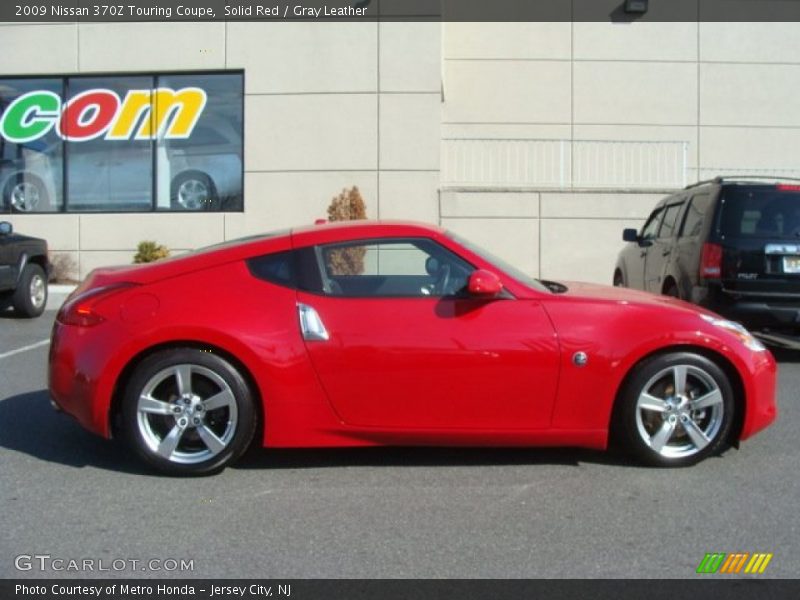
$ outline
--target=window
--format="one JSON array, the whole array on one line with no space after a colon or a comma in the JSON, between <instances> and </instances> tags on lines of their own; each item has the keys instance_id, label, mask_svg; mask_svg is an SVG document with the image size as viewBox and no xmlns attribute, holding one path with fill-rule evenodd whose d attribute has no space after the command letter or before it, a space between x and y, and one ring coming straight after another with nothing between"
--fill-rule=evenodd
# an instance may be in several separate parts
<instances>
[{"instance_id":1,"label":"window","mask_svg":"<svg viewBox=\"0 0 800 600\"><path fill-rule=\"evenodd\" d=\"M295 287L294 253L291 251L285 251L249 259L247 263L252 275L260 279L286 287Z\"/></svg>"},{"instance_id":2,"label":"window","mask_svg":"<svg viewBox=\"0 0 800 600\"><path fill-rule=\"evenodd\" d=\"M681 204L676 204L668 205L664 213L664 217L658 234L658 238L672 238L674 235L678 216L683 206L682 202Z\"/></svg>"},{"instance_id":3,"label":"window","mask_svg":"<svg viewBox=\"0 0 800 600\"><path fill-rule=\"evenodd\" d=\"M457 294L465 287L473 268L470 264L433 241L425 239L381 240L371 240L329 245L317 248L317 259L321 269L323 293L354 297L408 297L441 296Z\"/></svg>"},{"instance_id":4,"label":"window","mask_svg":"<svg viewBox=\"0 0 800 600\"><path fill-rule=\"evenodd\" d=\"M659 228L664 209L661 207L655 210L651 215L642 230L641 237L643 240L654 239Z\"/></svg>"},{"instance_id":5,"label":"window","mask_svg":"<svg viewBox=\"0 0 800 600\"><path fill-rule=\"evenodd\" d=\"M0 191L2 197L1 211L35 212L242 211L243 137L243 73L237 72L181 74L146 74L107 76L71 76L59 78L0 78Z\"/></svg>"},{"instance_id":6,"label":"window","mask_svg":"<svg viewBox=\"0 0 800 600\"><path fill-rule=\"evenodd\" d=\"M720 221L720 233L727 237L769 238L797 240L800 236L800 193L794 190L784 190L770 186L732 188L724 190Z\"/></svg>"},{"instance_id":7,"label":"window","mask_svg":"<svg viewBox=\"0 0 800 600\"><path fill-rule=\"evenodd\" d=\"M710 205L710 196L706 194L694 196L687 208L686 214L681 232L681 237L696 237L701 234L705 215Z\"/></svg>"}]
</instances>

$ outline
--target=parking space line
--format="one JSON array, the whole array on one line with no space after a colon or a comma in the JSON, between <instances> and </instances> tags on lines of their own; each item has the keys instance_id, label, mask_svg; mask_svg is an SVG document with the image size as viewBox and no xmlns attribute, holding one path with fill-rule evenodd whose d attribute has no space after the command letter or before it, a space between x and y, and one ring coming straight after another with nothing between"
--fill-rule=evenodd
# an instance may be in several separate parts
<instances>
[{"instance_id":1,"label":"parking space line","mask_svg":"<svg viewBox=\"0 0 800 600\"><path fill-rule=\"evenodd\" d=\"M0 353L0 359L6 358L15 355L44 346L50 344L50 339L44 340L3 353Z\"/></svg>"}]
</instances>

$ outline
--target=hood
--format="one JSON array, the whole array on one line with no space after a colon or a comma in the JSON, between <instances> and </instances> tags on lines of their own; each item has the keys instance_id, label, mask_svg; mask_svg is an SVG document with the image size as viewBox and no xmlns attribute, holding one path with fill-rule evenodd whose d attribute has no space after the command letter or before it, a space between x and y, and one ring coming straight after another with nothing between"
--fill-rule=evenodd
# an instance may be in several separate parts
<instances>
[{"instance_id":1,"label":"hood","mask_svg":"<svg viewBox=\"0 0 800 600\"><path fill-rule=\"evenodd\" d=\"M560 295L566 296L577 299L585 299L589 301L601 301L663 307L668 307L673 309L716 316L711 312L699 306L672 297L626 288L581 282L560 282L567 287L567 291Z\"/></svg>"}]
</instances>

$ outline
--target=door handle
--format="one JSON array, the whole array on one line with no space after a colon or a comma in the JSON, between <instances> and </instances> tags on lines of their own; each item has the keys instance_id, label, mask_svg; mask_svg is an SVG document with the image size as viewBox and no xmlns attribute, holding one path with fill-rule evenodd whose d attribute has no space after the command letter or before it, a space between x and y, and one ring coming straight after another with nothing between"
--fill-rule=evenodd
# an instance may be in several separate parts
<instances>
[{"instance_id":1,"label":"door handle","mask_svg":"<svg viewBox=\"0 0 800 600\"><path fill-rule=\"evenodd\" d=\"M297 306L301 332L304 340L309 341L328 341L329 335L317 311L313 307L298 302Z\"/></svg>"}]
</instances>

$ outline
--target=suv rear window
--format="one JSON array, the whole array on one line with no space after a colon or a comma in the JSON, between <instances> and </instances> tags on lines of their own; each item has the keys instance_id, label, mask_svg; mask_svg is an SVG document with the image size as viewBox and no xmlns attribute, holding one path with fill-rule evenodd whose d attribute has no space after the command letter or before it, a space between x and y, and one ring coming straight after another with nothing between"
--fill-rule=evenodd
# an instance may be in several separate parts
<instances>
[{"instance_id":1,"label":"suv rear window","mask_svg":"<svg viewBox=\"0 0 800 600\"><path fill-rule=\"evenodd\" d=\"M723 189L719 228L720 234L726 237L743 238L773 238L800 239L800 190L770 187L735 187Z\"/></svg>"}]
</instances>

